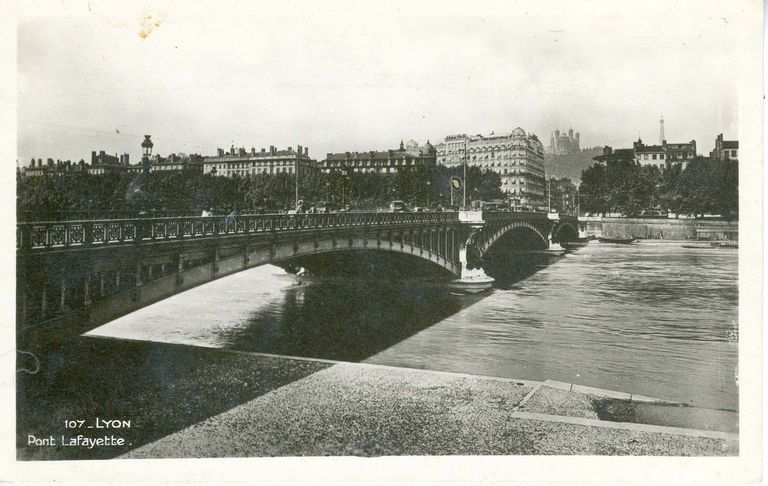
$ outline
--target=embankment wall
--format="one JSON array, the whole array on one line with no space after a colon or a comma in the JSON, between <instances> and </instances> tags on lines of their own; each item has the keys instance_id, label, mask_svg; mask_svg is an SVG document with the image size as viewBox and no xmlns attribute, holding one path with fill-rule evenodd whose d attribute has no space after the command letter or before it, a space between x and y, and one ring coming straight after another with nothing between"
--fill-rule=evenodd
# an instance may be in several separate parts
<instances>
[{"instance_id":1,"label":"embankment wall","mask_svg":"<svg viewBox=\"0 0 768 486\"><path fill-rule=\"evenodd\" d=\"M606 237L631 237L643 239L698 240L738 240L738 221L729 222L717 220L627 218L587 218L586 225L587 236Z\"/></svg>"}]
</instances>

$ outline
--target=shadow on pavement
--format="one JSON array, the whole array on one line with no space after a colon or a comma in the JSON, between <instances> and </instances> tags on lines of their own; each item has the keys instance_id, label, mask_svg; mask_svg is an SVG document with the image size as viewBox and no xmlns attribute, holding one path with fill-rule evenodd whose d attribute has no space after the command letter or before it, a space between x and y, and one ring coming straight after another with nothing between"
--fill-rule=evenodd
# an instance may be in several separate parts
<instances>
[{"instance_id":1,"label":"shadow on pavement","mask_svg":"<svg viewBox=\"0 0 768 486\"><path fill-rule=\"evenodd\" d=\"M17 372L17 459L23 460L109 459L227 410L277 388L331 366L327 363L273 358L202 348L146 342L79 337L52 348L39 358L40 368L36 374ZM124 445L97 446L90 448L86 445L70 446L62 444L74 440L79 435L89 438L112 437L124 439ZM130 425L122 428L95 428L100 424L109 420L130 421ZM29 445L30 435L51 445Z\"/></svg>"}]
</instances>

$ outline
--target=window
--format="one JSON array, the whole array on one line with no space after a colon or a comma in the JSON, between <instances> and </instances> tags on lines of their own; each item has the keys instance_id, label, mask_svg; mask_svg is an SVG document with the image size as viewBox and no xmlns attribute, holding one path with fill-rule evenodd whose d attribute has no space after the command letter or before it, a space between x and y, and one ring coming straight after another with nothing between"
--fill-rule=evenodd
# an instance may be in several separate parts
<instances>
[{"instance_id":1,"label":"window","mask_svg":"<svg viewBox=\"0 0 768 486\"><path fill-rule=\"evenodd\" d=\"M657 154L652 154L652 159L655 160L657 159Z\"/></svg>"}]
</instances>

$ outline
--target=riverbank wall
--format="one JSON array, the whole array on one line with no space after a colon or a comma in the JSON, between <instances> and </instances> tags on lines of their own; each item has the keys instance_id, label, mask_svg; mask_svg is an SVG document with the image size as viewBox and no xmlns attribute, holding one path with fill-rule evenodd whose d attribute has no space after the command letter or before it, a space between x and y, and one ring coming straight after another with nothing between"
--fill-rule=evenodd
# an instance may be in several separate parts
<instances>
[{"instance_id":1,"label":"riverbank wall","mask_svg":"<svg viewBox=\"0 0 768 486\"><path fill-rule=\"evenodd\" d=\"M697 240L706 240L719 241L723 240L738 241L738 221L729 222L717 220L624 218L608 218L593 217L579 219L586 225L586 236L603 237L630 237L642 239Z\"/></svg>"}]
</instances>

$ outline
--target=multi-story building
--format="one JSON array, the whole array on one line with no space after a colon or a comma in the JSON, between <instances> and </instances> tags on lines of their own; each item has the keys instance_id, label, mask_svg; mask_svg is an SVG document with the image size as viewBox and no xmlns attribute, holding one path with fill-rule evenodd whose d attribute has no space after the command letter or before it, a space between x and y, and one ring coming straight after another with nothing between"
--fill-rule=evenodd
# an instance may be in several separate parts
<instances>
[{"instance_id":1,"label":"multi-story building","mask_svg":"<svg viewBox=\"0 0 768 486\"><path fill-rule=\"evenodd\" d=\"M102 149L98 154L94 151L91 152L91 164L87 168L87 172L90 174L118 174L127 171L129 166L129 154L117 155L113 156L105 153Z\"/></svg>"},{"instance_id":2,"label":"multi-story building","mask_svg":"<svg viewBox=\"0 0 768 486\"><path fill-rule=\"evenodd\" d=\"M633 143L633 147L636 163L643 166L653 165L662 168L666 168L666 152L663 145L645 145L640 138L638 141Z\"/></svg>"},{"instance_id":3,"label":"multi-story building","mask_svg":"<svg viewBox=\"0 0 768 486\"><path fill-rule=\"evenodd\" d=\"M662 169L666 168L674 164L681 164L684 169L691 160L697 156L695 139L685 143L669 143L663 139L661 145L645 145L640 138L633 145L635 160L638 164L645 166L649 165L658 167Z\"/></svg>"},{"instance_id":4,"label":"multi-story building","mask_svg":"<svg viewBox=\"0 0 768 486\"><path fill-rule=\"evenodd\" d=\"M49 176L56 176L71 173L79 173L86 172L88 167L82 159L77 163L73 163L69 160L65 161L59 160L55 161L49 157L44 165L42 158L36 160L32 158L30 166L23 167L21 173L24 177Z\"/></svg>"},{"instance_id":5,"label":"multi-story building","mask_svg":"<svg viewBox=\"0 0 768 486\"><path fill-rule=\"evenodd\" d=\"M417 142L411 140L405 146L401 140L399 149L395 150L358 152L328 153L326 159L319 162L319 170L324 173L328 173L332 171L375 173L387 175L394 175L406 168L413 168L421 166L435 166L436 162L435 150L428 140L424 146L419 146Z\"/></svg>"},{"instance_id":6,"label":"multi-story building","mask_svg":"<svg viewBox=\"0 0 768 486\"><path fill-rule=\"evenodd\" d=\"M548 148L548 152L555 155L562 155L577 152L580 150L580 133L578 132L574 133L573 128L569 129L567 135L564 131L561 135L559 128L551 134L549 147Z\"/></svg>"},{"instance_id":7,"label":"multi-story building","mask_svg":"<svg viewBox=\"0 0 768 486\"><path fill-rule=\"evenodd\" d=\"M150 158L150 164L149 166L150 172L203 172L203 157L198 154L192 154L188 155L182 154L178 155L173 153L167 157L163 157L157 154ZM142 169L140 163L137 167L139 172Z\"/></svg>"},{"instance_id":8,"label":"multi-story building","mask_svg":"<svg viewBox=\"0 0 768 486\"><path fill-rule=\"evenodd\" d=\"M263 148L258 152L253 147L248 151L242 147L236 150L233 145L227 153L221 148L217 149L217 155L203 158L203 172L225 177L242 176L262 174L294 174L297 167L300 173L316 170L316 162L309 157L308 148L298 145L296 149L290 147L285 150L279 150L271 145L268 151Z\"/></svg>"},{"instance_id":9,"label":"multi-story building","mask_svg":"<svg viewBox=\"0 0 768 486\"><path fill-rule=\"evenodd\" d=\"M729 160L738 161L738 152L739 144L738 140L723 140L723 134L719 134L716 139L714 150L710 153L710 157L725 160Z\"/></svg>"},{"instance_id":10,"label":"multi-story building","mask_svg":"<svg viewBox=\"0 0 768 486\"><path fill-rule=\"evenodd\" d=\"M592 158L595 161L602 166L606 166L618 163L629 162L635 162L635 153L633 149L614 149L608 145L603 148L603 154Z\"/></svg>"},{"instance_id":11,"label":"multi-story building","mask_svg":"<svg viewBox=\"0 0 768 486\"><path fill-rule=\"evenodd\" d=\"M534 134L528 134L519 126L510 133L469 136L465 134L447 136L445 141L436 146L437 163L449 166L461 165L466 160L468 166L475 166L485 170L491 170L500 175L502 182L501 188L508 196L514 205L532 208L541 208L546 206L544 195L545 178L543 145Z\"/></svg>"},{"instance_id":12,"label":"multi-story building","mask_svg":"<svg viewBox=\"0 0 768 486\"><path fill-rule=\"evenodd\" d=\"M691 160L697 156L696 144L695 140L685 143L669 143L664 140L663 145L666 150L666 159L669 164L681 164L684 169Z\"/></svg>"}]
</instances>

